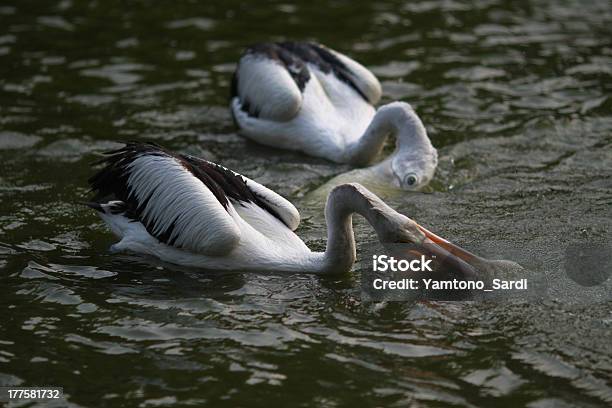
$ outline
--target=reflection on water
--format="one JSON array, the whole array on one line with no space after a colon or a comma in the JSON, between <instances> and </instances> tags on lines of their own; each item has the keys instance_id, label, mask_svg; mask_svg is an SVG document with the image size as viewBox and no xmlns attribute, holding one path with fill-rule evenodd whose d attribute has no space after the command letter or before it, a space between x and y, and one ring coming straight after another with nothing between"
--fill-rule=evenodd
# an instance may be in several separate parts
<instances>
[{"instance_id":1,"label":"reflection on water","mask_svg":"<svg viewBox=\"0 0 612 408\"><path fill-rule=\"evenodd\" d=\"M609 3L550 0L507 2L428 1L418 2L377 1L355 7L352 2L336 1L327 4L275 2L259 8L242 2L126 5L122 2L10 1L0 5L0 237L1 303L6 313L0 327L0 384L62 386L73 406L264 405L499 406L559 407L568 406L607 406L612 402L609 281L599 287L583 288L563 278L563 251L571 242L609 242L612 196L612 98L612 8ZM432 187L424 193L389 194L389 202L397 209L455 241L474 247L485 241L505 242L539 265L551 289L548 298L538 304L426 303L361 303L358 269L348 276L330 278L241 272L226 274L188 270L133 256L107 254L114 239L92 212L78 204L87 195L86 180L97 154L127 140L156 140L170 148L220 161L289 197L301 209L303 221L299 232L313 249L324 249L323 193L313 201L308 196L349 167L255 145L236 135L227 109L230 75L243 46L253 42L282 39L315 39L347 53L371 67L383 82L384 102L400 99L410 102L421 115L441 159ZM360 247L376 239L365 222L357 221L356 232ZM338 177L359 179L357 172Z\"/></svg>"}]
</instances>

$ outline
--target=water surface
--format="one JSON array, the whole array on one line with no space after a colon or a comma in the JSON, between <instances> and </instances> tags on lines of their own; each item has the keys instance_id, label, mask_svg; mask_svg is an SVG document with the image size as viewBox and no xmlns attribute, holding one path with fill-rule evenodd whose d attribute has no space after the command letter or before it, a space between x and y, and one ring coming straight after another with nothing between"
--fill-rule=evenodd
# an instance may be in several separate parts
<instances>
[{"instance_id":1,"label":"water surface","mask_svg":"<svg viewBox=\"0 0 612 408\"><path fill-rule=\"evenodd\" d=\"M573 242L609 243L612 200L612 4L608 1L434 1L416 2L376 1L357 5L350 1L253 4L239 1L175 3L99 1L7 1L0 6L0 299L4 313L0 328L0 383L7 385L50 385L63 387L71 406L323 406L456 406L603 407L612 404L612 363L610 283L586 289L566 278L563 268L565 248ZM547 283L547 296L539 302L378 304L361 302L359 267L347 276L321 277L302 275L203 272L183 269L132 256L107 254L114 239L95 214L77 203L87 197L86 180L99 153L128 140L152 140L179 151L203 156L246 174L291 199L303 213L299 233L313 249L324 249L323 202L305 204L304 196L349 167L259 146L236 135L227 107L231 73L243 47L255 41L314 39L348 54L369 66L382 81L385 101L404 100L415 106L440 154L440 165L430 192L392 197L391 206L462 245L512 249L532 264ZM356 226L359 253L376 237L361 219Z\"/></svg>"}]
</instances>

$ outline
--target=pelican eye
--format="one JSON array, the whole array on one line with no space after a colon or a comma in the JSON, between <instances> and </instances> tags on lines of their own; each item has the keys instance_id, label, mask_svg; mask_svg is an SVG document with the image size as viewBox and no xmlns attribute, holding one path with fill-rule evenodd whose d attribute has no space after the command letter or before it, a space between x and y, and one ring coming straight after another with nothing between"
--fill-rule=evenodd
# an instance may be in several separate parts
<instances>
[{"instance_id":1,"label":"pelican eye","mask_svg":"<svg viewBox=\"0 0 612 408\"><path fill-rule=\"evenodd\" d=\"M416 175L414 174L410 174L404 178L404 184L408 186L413 186L417 184L418 179Z\"/></svg>"}]
</instances>

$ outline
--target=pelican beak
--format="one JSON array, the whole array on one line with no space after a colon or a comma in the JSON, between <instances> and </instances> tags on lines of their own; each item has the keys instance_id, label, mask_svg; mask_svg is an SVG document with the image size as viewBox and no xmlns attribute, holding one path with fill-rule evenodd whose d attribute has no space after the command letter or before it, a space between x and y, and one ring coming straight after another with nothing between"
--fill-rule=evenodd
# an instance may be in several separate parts
<instances>
[{"instance_id":1,"label":"pelican beak","mask_svg":"<svg viewBox=\"0 0 612 408\"><path fill-rule=\"evenodd\" d=\"M481 258L462 248L437 235L417 223L417 228L426 236L422 244L424 250L436 258L445 272L448 270L460 273L465 277L474 277L478 275L478 270L477 265Z\"/></svg>"}]
</instances>

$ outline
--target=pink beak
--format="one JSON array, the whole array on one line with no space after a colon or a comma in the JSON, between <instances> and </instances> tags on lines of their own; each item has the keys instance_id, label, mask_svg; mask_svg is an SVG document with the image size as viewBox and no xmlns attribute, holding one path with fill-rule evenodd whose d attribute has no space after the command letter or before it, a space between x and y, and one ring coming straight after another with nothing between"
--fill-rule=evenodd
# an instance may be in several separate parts
<instances>
[{"instance_id":1,"label":"pink beak","mask_svg":"<svg viewBox=\"0 0 612 408\"><path fill-rule=\"evenodd\" d=\"M417 224L418 228L425 234L424 247L431 252L444 267L445 272L448 267L451 271L460 272L466 277L474 277L478 275L477 269L475 265L481 258L462 248L437 235L425 228Z\"/></svg>"}]
</instances>

